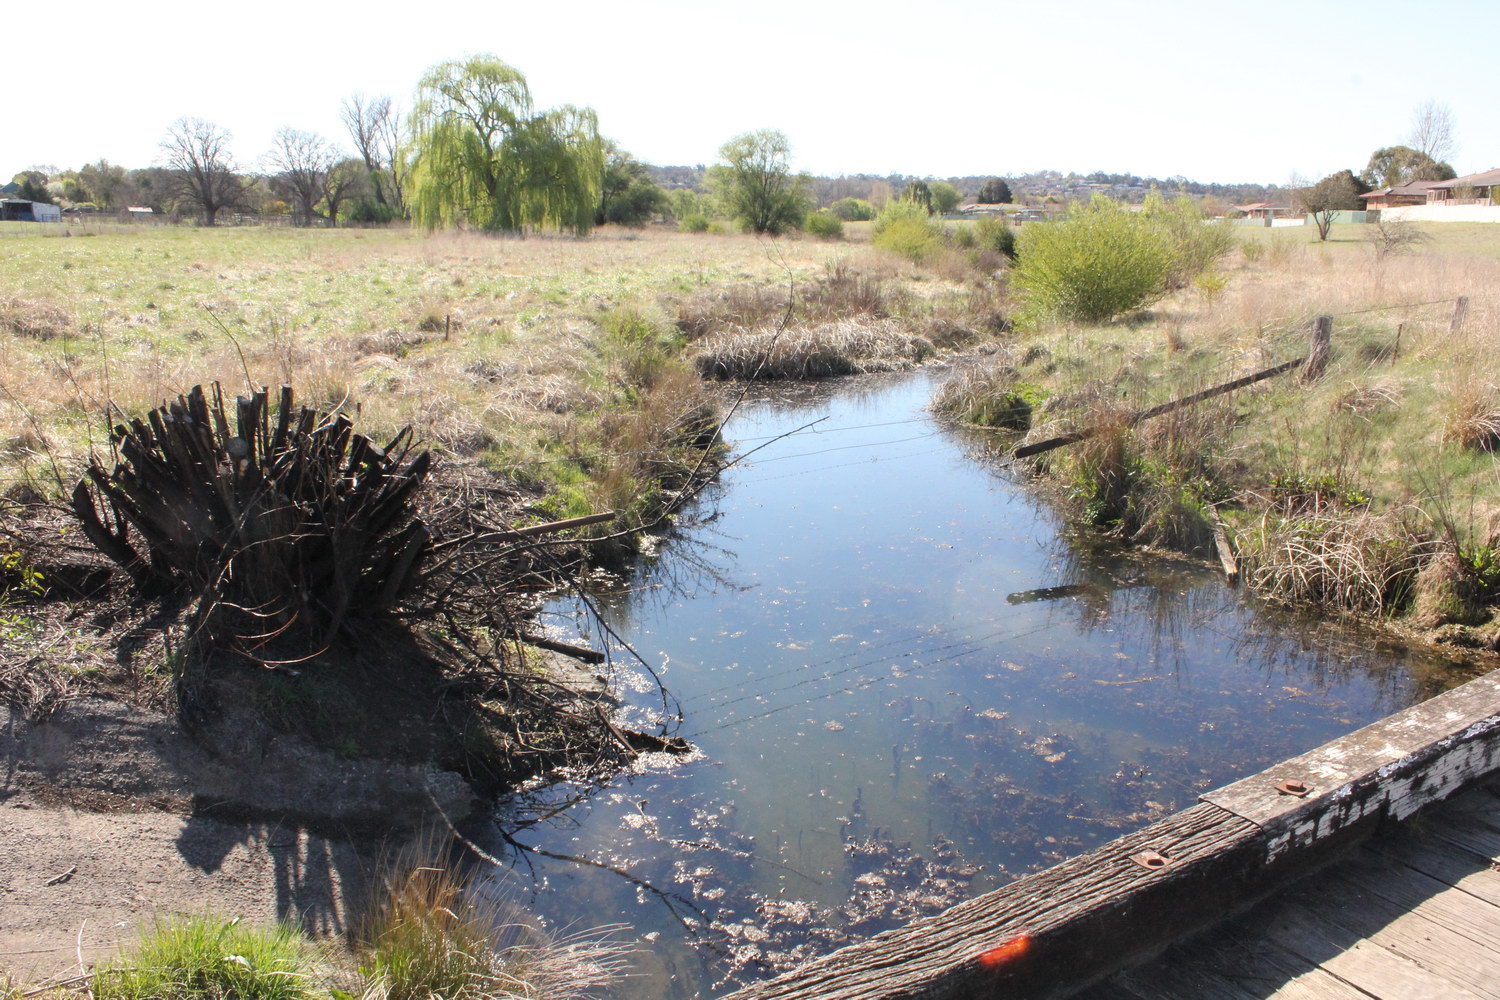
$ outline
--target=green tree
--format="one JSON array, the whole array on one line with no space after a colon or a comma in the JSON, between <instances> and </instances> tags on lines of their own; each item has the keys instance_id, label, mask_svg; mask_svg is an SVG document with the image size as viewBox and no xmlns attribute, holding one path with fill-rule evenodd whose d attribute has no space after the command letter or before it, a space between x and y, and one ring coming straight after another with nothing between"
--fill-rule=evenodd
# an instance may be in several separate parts
<instances>
[{"instance_id":1,"label":"green tree","mask_svg":"<svg viewBox=\"0 0 1500 1000\"><path fill-rule=\"evenodd\" d=\"M935 181L929 185L932 208L939 214L945 214L953 211L962 199L962 195L956 187L950 183L943 181Z\"/></svg>"},{"instance_id":2,"label":"green tree","mask_svg":"<svg viewBox=\"0 0 1500 1000\"><path fill-rule=\"evenodd\" d=\"M1404 145L1379 148L1372 154L1366 167L1359 179L1371 188L1395 186L1418 180L1450 180L1458 175L1448 163L1435 160L1423 153Z\"/></svg>"},{"instance_id":3,"label":"green tree","mask_svg":"<svg viewBox=\"0 0 1500 1000\"><path fill-rule=\"evenodd\" d=\"M492 55L477 55L466 61L448 61L430 69L420 83L410 121L410 142L407 150L410 206L413 219L430 230L465 223L486 231L519 231L528 227L554 227L584 234L595 224L603 164L603 148L593 110L568 106L535 113L524 75Z\"/></svg>"},{"instance_id":4,"label":"green tree","mask_svg":"<svg viewBox=\"0 0 1500 1000\"><path fill-rule=\"evenodd\" d=\"M1013 199L1012 193L1006 181L998 178L992 178L984 183L980 189L977 198L978 202L985 204L1010 204Z\"/></svg>"},{"instance_id":5,"label":"green tree","mask_svg":"<svg viewBox=\"0 0 1500 1000\"><path fill-rule=\"evenodd\" d=\"M42 171L32 170L22 172L15 175L12 180L13 184L18 185L17 197L34 202L52 204L54 200L47 187L48 181L47 174Z\"/></svg>"},{"instance_id":6,"label":"green tree","mask_svg":"<svg viewBox=\"0 0 1500 1000\"><path fill-rule=\"evenodd\" d=\"M1298 207L1312 217L1318 230L1320 241L1326 241L1337 211L1356 211L1365 207L1359 196L1370 189L1363 184L1348 169L1328 176L1315 184L1298 189L1294 194Z\"/></svg>"},{"instance_id":7,"label":"green tree","mask_svg":"<svg viewBox=\"0 0 1500 1000\"><path fill-rule=\"evenodd\" d=\"M800 226L810 205L806 177L792 174L790 168L790 146L787 137L780 130L765 129L742 134L731 139L720 148L719 153L725 164L711 168L709 179L729 214L755 233L777 234Z\"/></svg>"},{"instance_id":8,"label":"green tree","mask_svg":"<svg viewBox=\"0 0 1500 1000\"><path fill-rule=\"evenodd\" d=\"M924 208L930 215L933 210L933 200L930 186L923 180L914 180L908 183L900 198Z\"/></svg>"},{"instance_id":9,"label":"green tree","mask_svg":"<svg viewBox=\"0 0 1500 1000\"><path fill-rule=\"evenodd\" d=\"M600 190L600 204L596 214L596 223L601 224L607 222L635 227L669 210L666 192L650 179L649 168L611 140L604 140L605 157Z\"/></svg>"}]
</instances>

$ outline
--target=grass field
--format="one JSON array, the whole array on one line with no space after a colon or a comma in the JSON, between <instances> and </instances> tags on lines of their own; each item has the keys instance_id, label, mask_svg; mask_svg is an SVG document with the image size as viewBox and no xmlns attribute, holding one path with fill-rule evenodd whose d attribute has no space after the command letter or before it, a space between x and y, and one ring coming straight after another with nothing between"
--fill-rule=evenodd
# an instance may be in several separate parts
<instances>
[{"instance_id":1,"label":"grass field","mask_svg":"<svg viewBox=\"0 0 1500 1000\"><path fill-rule=\"evenodd\" d=\"M247 383L292 383L305 401L357 410L361 424L382 436L409 422L421 437L452 455L480 458L551 485L613 484L613 496L571 497L564 506L622 502L621 492L646 491L643 470L577 464L580 455L669 447L675 427L702 413L703 390L675 357L673 321L681 304L734 285L777 286L812 279L849 248L812 241L758 241L750 237L602 232L587 240L552 237L505 239L459 234L429 236L407 230L341 230L45 227L7 223L0 278L0 478L51 480L53 458L69 469L89 444L101 442L106 404L134 414L200 382L218 379L235 392ZM661 342L660 356L642 364L645 341Z\"/></svg>"}]
</instances>

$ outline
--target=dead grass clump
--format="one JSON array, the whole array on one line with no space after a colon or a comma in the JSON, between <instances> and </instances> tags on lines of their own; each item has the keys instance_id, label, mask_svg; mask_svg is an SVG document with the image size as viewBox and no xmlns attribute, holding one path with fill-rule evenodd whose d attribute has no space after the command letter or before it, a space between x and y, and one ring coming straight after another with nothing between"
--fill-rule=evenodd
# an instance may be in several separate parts
<instances>
[{"instance_id":1,"label":"dead grass clump","mask_svg":"<svg viewBox=\"0 0 1500 1000\"><path fill-rule=\"evenodd\" d=\"M935 395L932 405L934 412L951 419L974 425L1024 432L1030 430L1035 390L1019 381L1016 370L1008 365L996 365L991 367L971 369L956 375L946 381Z\"/></svg>"},{"instance_id":2,"label":"dead grass clump","mask_svg":"<svg viewBox=\"0 0 1500 1000\"><path fill-rule=\"evenodd\" d=\"M779 285L735 285L690 297L679 306L676 323L678 328L692 341L728 329L758 328L778 321L787 313L787 290Z\"/></svg>"},{"instance_id":3,"label":"dead grass clump","mask_svg":"<svg viewBox=\"0 0 1500 1000\"><path fill-rule=\"evenodd\" d=\"M1413 624L1421 628L1433 628L1452 623L1468 624L1475 622L1478 602L1478 588L1472 572L1464 563L1454 545L1444 545L1436 551L1415 577L1411 617Z\"/></svg>"},{"instance_id":4,"label":"dead grass clump","mask_svg":"<svg viewBox=\"0 0 1500 1000\"><path fill-rule=\"evenodd\" d=\"M904 369L914 366L933 354L935 347L928 339L908 332L896 321L887 319L832 321L809 327L783 330L728 331L707 337L696 345L691 358L699 375L708 379L810 379Z\"/></svg>"},{"instance_id":5,"label":"dead grass clump","mask_svg":"<svg viewBox=\"0 0 1500 1000\"><path fill-rule=\"evenodd\" d=\"M1348 411L1358 415L1365 415L1395 407L1400 404L1403 394L1402 386L1389 380L1379 380L1363 383L1350 380L1343 391L1334 395L1330 402L1330 411Z\"/></svg>"},{"instance_id":6,"label":"dead grass clump","mask_svg":"<svg viewBox=\"0 0 1500 1000\"><path fill-rule=\"evenodd\" d=\"M901 313L909 304L905 291L893 288L886 277L841 260L828 264L822 274L810 282L799 282L794 285L774 284L732 286L692 297L679 305L676 326L691 342L720 332L762 328L778 324L786 317L797 323L845 320L857 317L887 318Z\"/></svg>"},{"instance_id":7,"label":"dead grass clump","mask_svg":"<svg viewBox=\"0 0 1500 1000\"><path fill-rule=\"evenodd\" d=\"M600 996L623 972L623 951L604 938L608 928L556 940L534 925L522 912L495 896L493 886L458 868L454 849L429 841L408 850L390 864L355 934L364 1000L515 1000L538 997L579 1000Z\"/></svg>"},{"instance_id":8,"label":"dead grass clump","mask_svg":"<svg viewBox=\"0 0 1500 1000\"><path fill-rule=\"evenodd\" d=\"M1500 443L1500 399L1495 386L1486 382L1475 372L1471 370L1457 375L1448 388L1443 407L1443 440L1465 449L1494 451Z\"/></svg>"},{"instance_id":9,"label":"dead grass clump","mask_svg":"<svg viewBox=\"0 0 1500 1000\"><path fill-rule=\"evenodd\" d=\"M50 340L65 334L72 328L72 317L61 308L45 301L15 297L0 297L0 327L20 336L41 340Z\"/></svg>"},{"instance_id":10,"label":"dead grass clump","mask_svg":"<svg viewBox=\"0 0 1500 1000\"><path fill-rule=\"evenodd\" d=\"M1385 615L1400 611L1412 599L1418 575L1435 550L1434 538L1411 508L1376 513L1365 508L1328 507L1300 517L1273 517L1268 513L1254 529L1237 536L1247 578L1258 589L1270 596L1295 603L1317 605L1343 612Z\"/></svg>"}]
</instances>

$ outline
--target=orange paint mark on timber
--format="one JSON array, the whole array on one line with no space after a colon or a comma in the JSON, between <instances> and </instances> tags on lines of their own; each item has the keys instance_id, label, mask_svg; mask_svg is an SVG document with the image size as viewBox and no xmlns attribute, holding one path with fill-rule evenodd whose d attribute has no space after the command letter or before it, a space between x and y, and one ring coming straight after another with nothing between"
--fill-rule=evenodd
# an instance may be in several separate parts
<instances>
[{"instance_id":1,"label":"orange paint mark on timber","mask_svg":"<svg viewBox=\"0 0 1500 1000\"><path fill-rule=\"evenodd\" d=\"M1020 935L982 953L978 956L978 962L982 968L993 970L1001 968L1009 962L1024 955L1030 949L1031 941L1030 935Z\"/></svg>"}]
</instances>

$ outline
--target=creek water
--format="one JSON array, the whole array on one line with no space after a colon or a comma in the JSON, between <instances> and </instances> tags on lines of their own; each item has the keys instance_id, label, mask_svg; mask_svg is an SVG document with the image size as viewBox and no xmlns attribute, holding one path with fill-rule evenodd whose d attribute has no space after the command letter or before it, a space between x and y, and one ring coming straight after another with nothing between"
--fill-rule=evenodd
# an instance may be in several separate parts
<instances>
[{"instance_id":1,"label":"creek water","mask_svg":"<svg viewBox=\"0 0 1500 1000\"><path fill-rule=\"evenodd\" d=\"M606 624L656 671L698 755L687 761L657 761L603 785L559 784L502 804L500 823L520 845L508 890L556 929L621 924L616 936L633 949L623 995L646 998L710 996L999 885L1192 804L1199 793L1324 742L1434 693L1446 666L1361 633L1312 623L1254 601L1206 568L1174 560L1093 550L1072 544L1036 493L986 456L988 438L942 425L926 409L943 371L930 371L761 390L744 401L726 432L738 453L756 448L632 574L592 595ZM664 716L657 684L570 601L549 606L560 633L615 645L626 722L650 729Z\"/></svg>"}]
</instances>

